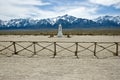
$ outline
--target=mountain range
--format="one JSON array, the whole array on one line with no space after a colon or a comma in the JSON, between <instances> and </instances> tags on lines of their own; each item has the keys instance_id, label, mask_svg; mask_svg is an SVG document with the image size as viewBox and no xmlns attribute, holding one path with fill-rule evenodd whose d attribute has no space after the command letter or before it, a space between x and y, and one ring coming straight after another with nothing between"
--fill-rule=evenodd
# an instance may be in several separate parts
<instances>
[{"instance_id":1,"label":"mountain range","mask_svg":"<svg viewBox=\"0 0 120 80\"><path fill-rule=\"evenodd\" d=\"M120 16L111 16L105 15L107 16L101 16L92 20L83 18L79 18L69 15L66 14L66 15L56 17L52 18L42 19L36 20L28 18L30 19L13 19L6 21L0 20L0 30L16 29L57 29L59 24L61 24L64 29L86 29L86 28L90 29L95 28L95 29L104 28L118 28L116 29L120 28Z\"/></svg>"}]
</instances>

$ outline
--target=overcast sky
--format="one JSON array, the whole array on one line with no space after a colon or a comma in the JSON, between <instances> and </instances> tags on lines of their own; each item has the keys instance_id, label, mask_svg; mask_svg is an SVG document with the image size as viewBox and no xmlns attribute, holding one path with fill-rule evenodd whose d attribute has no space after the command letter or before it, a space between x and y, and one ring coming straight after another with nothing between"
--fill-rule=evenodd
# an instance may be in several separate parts
<instances>
[{"instance_id":1,"label":"overcast sky","mask_svg":"<svg viewBox=\"0 0 120 80\"><path fill-rule=\"evenodd\" d=\"M32 18L37 19L50 18L60 16L66 14L81 18L86 18L90 19L95 18L99 16L108 15L112 15L114 16L119 15L120 17L120 0L0 0L0 19L5 20L7 20L17 18Z\"/></svg>"}]
</instances>

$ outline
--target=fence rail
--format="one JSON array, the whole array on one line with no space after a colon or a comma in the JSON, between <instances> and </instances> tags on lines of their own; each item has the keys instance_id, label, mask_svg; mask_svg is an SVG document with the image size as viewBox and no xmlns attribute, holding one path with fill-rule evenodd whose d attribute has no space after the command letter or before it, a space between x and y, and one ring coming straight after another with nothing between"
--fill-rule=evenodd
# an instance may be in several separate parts
<instances>
[{"instance_id":1,"label":"fence rail","mask_svg":"<svg viewBox=\"0 0 120 80\"><path fill-rule=\"evenodd\" d=\"M113 56L119 56L120 50L120 42L75 42L59 41L55 42L45 41L0 41L0 54L4 54L4 52L8 53L6 51L10 52L13 54L10 56L15 55L19 55L19 53L24 51L25 50L32 53L31 57L38 54L39 53L44 50L47 50L52 53L54 59L57 55L57 54L62 52L66 50L67 51L72 53L77 57L75 58L79 58L79 55L78 54L83 52L87 50L88 51L93 53L93 57L94 56L97 58L99 58L99 56L97 56L97 54L105 50L108 52L113 54ZM65 44L69 44L70 42L70 45L66 47L66 46L63 45ZM74 49L71 49L71 47L74 47ZM47 42L47 45L42 45L45 44L46 44ZM61 48L60 50L57 48ZM27 42L27 46L26 44ZM88 44L90 45L87 45ZM50 47L52 48L49 48ZM29 49L30 48L32 49Z\"/></svg>"}]
</instances>

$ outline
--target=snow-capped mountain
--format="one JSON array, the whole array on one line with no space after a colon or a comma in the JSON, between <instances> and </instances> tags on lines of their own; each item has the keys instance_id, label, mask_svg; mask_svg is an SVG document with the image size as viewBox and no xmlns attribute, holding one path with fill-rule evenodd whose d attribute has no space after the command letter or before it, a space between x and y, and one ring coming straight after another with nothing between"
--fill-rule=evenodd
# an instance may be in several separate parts
<instances>
[{"instance_id":1,"label":"snow-capped mountain","mask_svg":"<svg viewBox=\"0 0 120 80\"><path fill-rule=\"evenodd\" d=\"M75 22L73 21L77 20L77 18L73 16L71 16L67 14L66 15L60 16L54 18L50 18L46 19L47 21L48 22L53 25L58 21L61 19L66 21L70 23Z\"/></svg>"},{"instance_id":2,"label":"snow-capped mountain","mask_svg":"<svg viewBox=\"0 0 120 80\"><path fill-rule=\"evenodd\" d=\"M77 18L73 16L67 15L67 14L63 16L58 16L57 19L58 21L60 19L65 20L71 23L72 23L78 19L79 18Z\"/></svg>"},{"instance_id":3,"label":"snow-capped mountain","mask_svg":"<svg viewBox=\"0 0 120 80\"><path fill-rule=\"evenodd\" d=\"M97 18L93 20L85 19L81 18L77 18L73 16L67 15L68 14L61 16L59 16L57 17L44 19L36 20L28 18L29 19L12 19L8 21L6 21L0 20L0 29L40 29L53 28L53 29L57 28L59 24L62 24L63 28L68 28L66 29L73 28L112 28L110 27L115 28L120 28L120 16L102 16Z\"/></svg>"},{"instance_id":4,"label":"snow-capped mountain","mask_svg":"<svg viewBox=\"0 0 120 80\"><path fill-rule=\"evenodd\" d=\"M105 21L110 21L114 22L118 24L120 24L120 16L111 16L105 15L107 16L101 16L95 19L94 21L95 21L99 23L103 23Z\"/></svg>"}]
</instances>

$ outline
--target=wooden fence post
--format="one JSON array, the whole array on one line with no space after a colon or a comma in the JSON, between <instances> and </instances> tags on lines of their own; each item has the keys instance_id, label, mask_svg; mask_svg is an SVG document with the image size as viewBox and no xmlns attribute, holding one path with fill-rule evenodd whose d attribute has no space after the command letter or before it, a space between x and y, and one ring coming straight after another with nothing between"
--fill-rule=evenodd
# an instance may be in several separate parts
<instances>
[{"instance_id":1,"label":"wooden fence post","mask_svg":"<svg viewBox=\"0 0 120 80\"><path fill-rule=\"evenodd\" d=\"M78 54L78 42L74 43L76 44L76 48L75 55L78 59L79 58L77 52Z\"/></svg>"},{"instance_id":2,"label":"wooden fence post","mask_svg":"<svg viewBox=\"0 0 120 80\"><path fill-rule=\"evenodd\" d=\"M56 42L54 42L54 54L53 58L55 58L56 54Z\"/></svg>"},{"instance_id":3,"label":"wooden fence post","mask_svg":"<svg viewBox=\"0 0 120 80\"><path fill-rule=\"evenodd\" d=\"M13 42L14 52L14 54L17 54L16 49L16 45L15 44L17 43Z\"/></svg>"},{"instance_id":4,"label":"wooden fence post","mask_svg":"<svg viewBox=\"0 0 120 80\"><path fill-rule=\"evenodd\" d=\"M95 41L94 46L94 56L96 56L96 47L97 43Z\"/></svg>"},{"instance_id":5,"label":"wooden fence post","mask_svg":"<svg viewBox=\"0 0 120 80\"><path fill-rule=\"evenodd\" d=\"M33 42L34 51L34 55L36 55L36 42Z\"/></svg>"},{"instance_id":6,"label":"wooden fence post","mask_svg":"<svg viewBox=\"0 0 120 80\"><path fill-rule=\"evenodd\" d=\"M116 52L114 56L118 56L118 43L114 43L116 44Z\"/></svg>"}]
</instances>

